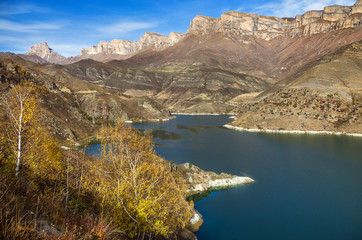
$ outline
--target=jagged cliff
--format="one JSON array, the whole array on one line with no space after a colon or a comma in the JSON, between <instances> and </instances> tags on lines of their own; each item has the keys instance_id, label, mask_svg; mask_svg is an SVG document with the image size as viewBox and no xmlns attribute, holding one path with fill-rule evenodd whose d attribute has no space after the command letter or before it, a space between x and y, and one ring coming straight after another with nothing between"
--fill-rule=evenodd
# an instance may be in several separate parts
<instances>
[{"instance_id":1,"label":"jagged cliff","mask_svg":"<svg viewBox=\"0 0 362 240\"><path fill-rule=\"evenodd\" d=\"M152 33L148 33L138 41L134 42L120 40L108 42L102 42L97 46L84 51L82 55L72 59L75 63L63 66L56 66L76 77L99 85L119 91L128 96L145 96L153 98L173 112L198 113L229 113L238 111L239 102L233 100L246 93L264 91L279 81L292 76L312 62L317 61L345 46L362 39L361 16L362 18L361 0L352 6L326 6L323 11L310 11L294 18L281 18L262 16L249 13L242 13L233 11L223 14L218 18L213 18L197 15L191 23L187 34L163 36ZM81 59L91 57L104 63L88 60L77 61ZM116 58L124 60L109 61Z\"/></svg>"},{"instance_id":2,"label":"jagged cliff","mask_svg":"<svg viewBox=\"0 0 362 240\"><path fill-rule=\"evenodd\" d=\"M85 59L91 59L103 62L114 60L124 59L142 51L149 50L162 50L175 44L181 40L185 34L172 32L167 36L156 33L146 31L144 36L141 37L139 41L134 41L115 39L109 42L101 40L97 46L93 46L87 49L82 48L81 52L78 56L66 58L50 48L46 42L45 42L31 46L29 52L24 55L26 56L20 55L18 56L32 60L29 56L38 56L50 63L61 64L68 64Z\"/></svg>"},{"instance_id":3,"label":"jagged cliff","mask_svg":"<svg viewBox=\"0 0 362 240\"><path fill-rule=\"evenodd\" d=\"M306 35L329 32L329 31L358 27L361 25L362 7L362 2L358 0L354 6L341 6L337 5L325 7L323 11L309 11L302 15L298 15L294 18L281 18L257 15L250 13L243 13L234 11L230 11L223 14L218 18L214 18L198 15L192 20L188 33L195 34L206 34L210 32L218 32L234 39L238 37L241 41L243 36L253 36L265 40L270 40L279 37L301 37Z\"/></svg>"},{"instance_id":4,"label":"jagged cliff","mask_svg":"<svg viewBox=\"0 0 362 240\"><path fill-rule=\"evenodd\" d=\"M115 39L109 42L101 40L97 46L93 46L87 49L82 48L81 52L78 56L67 58L62 56L50 48L45 42L31 47L27 55L36 55L41 57L50 63L67 64L79 61L83 59L91 59L103 62L115 60L123 60L131 57L146 50L152 50L161 51L176 44L189 35L195 35L201 37L205 35L221 33L226 39L236 40L246 44L250 44L254 41L251 37L268 41L278 38L300 38L305 36L352 28L357 28L361 26L362 10L362 2L359 0L352 6L342 6L338 5L328 6L320 11L313 10L302 15L298 15L294 18L281 18L231 11L222 14L219 18L215 18L198 15L191 21L190 26L186 34L171 32L169 36L161 35L157 33L147 32L137 41L133 41Z\"/></svg>"},{"instance_id":5,"label":"jagged cliff","mask_svg":"<svg viewBox=\"0 0 362 240\"><path fill-rule=\"evenodd\" d=\"M114 54L125 55L137 52L148 49L160 50L173 45L183 38L184 34L180 33L171 32L169 36L162 35L157 33L149 32L146 31L144 36L141 37L139 41L133 41L115 39L110 42L104 41L99 42L98 46L93 46L88 49L81 49L81 55L90 55L106 53L109 54Z\"/></svg>"},{"instance_id":6,"label":"jagged cliff","mask_svg":"<svg viewBox=\"0 0 362 240\"><path fill-rule=\"evenodd\" d=\"M36 44L30 47L30 50L24 55L28 56L28 57L33 55L38 56L50 63L68 63L67 58L61 55L57 52L52 49L48 46L47 42L44 42L37 45L38 44ZM25 59L26 59L26 57L22 57ZM27 58L30 60L33 60L29 58Z\"/></svg>"}]
</instances>

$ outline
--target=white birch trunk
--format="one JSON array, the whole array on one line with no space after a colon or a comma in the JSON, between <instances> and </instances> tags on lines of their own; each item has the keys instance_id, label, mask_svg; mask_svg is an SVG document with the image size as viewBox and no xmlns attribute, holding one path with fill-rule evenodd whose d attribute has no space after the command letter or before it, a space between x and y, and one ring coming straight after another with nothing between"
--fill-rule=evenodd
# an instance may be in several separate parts
<instances>
[{"instance_id":1,"label":"white birch trunk","mask_svg":"<svg viewBox=\"0 0 362 240\"><path fill-rule=\"evenodd\" d=\"M20 168L21 152L21 147L22 135L21 137L22 131L22 125L23 107L23 103L21 97L20 100L20 113L18 125L18 146L17 161L15 173L16 176L18 176L19 168Z\"/></svg>"}]
</instances>

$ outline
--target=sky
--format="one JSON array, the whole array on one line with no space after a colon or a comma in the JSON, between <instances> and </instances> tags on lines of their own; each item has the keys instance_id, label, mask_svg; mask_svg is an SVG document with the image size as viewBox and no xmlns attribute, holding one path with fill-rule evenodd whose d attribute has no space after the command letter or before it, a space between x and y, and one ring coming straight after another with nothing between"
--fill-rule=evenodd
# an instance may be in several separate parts
<instances>
[{"instance_id":1,"label":"sky","mask_svg":"<svg viewBox=\"0 0 362 240\"><path fill-rule=\"evenodd\" d=\"M231 10L262 15L282 17L293 17L297 14L302 14L310 10L322 10L325 6L338 4L352 6L356 0L230 0L186 0L182 1L170 0L96 0L70 0L25 0L21 1L15 0L0 0L0 52L8 51L16 53L24 53L29 51L30 46L41 43L45 41L54 50L67 57L79 55L81 48L88 48L99 43L99 41L110 41L114 39L125 39L133 41L138 40L147 31L167 35L171 32L177 32L186 33L192 19L197 15L203 15L218 18L221 14Z\"/></svg>"}]
</instances>

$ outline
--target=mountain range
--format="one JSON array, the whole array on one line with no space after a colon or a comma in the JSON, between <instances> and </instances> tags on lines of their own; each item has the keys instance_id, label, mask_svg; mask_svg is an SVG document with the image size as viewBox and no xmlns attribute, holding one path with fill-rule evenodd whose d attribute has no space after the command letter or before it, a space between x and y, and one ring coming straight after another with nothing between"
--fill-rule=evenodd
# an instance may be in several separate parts
<instances>
[{"instance_id":1,"label":"mountain range","mask_svg":"<svg viewBox=\"0 0 362 240\"><path fill-rule=\"evenodd\" d=\"M115 39L109 42L101 40L97 46L93 46L87 49L81 49L81 53L78 56L66 58L62 56L49 47L46 42L33 45L26 55L37 55L50 63L61 64L69 64L84 59L91 59L104 62L115 60L127 59L140 52L147 50L163 50L178 43L182 39L192 34L197 35L207 35L211 33L221 33L227 38L249 44L252 42L247 38L251 36L268 41L280 37L300 38L300 37L344 29L358 27L361 23L362 4L358 0L354 6L342 6L336 5L324 7L324 10L318 11L312 10L302 15L298 15L294 18L280 18L230 11L223 14L218 18L214 18L198 15L191 21L190 26L186 34L171 32L169 36L165 36L157 33L147 32L141 37L139 41L133 41Z\"/></svg>"},{"instance_id":2,"label":"mountain range","mask_svg":"<svg viewBox=\"0 0 362 240\"><path fill-rule=\"evenodd\" d=\"M362 38L362 0L358 0L353 6L327 6L321 11L310 11L292 18L279 18L233 11L227 12L216 18L198 15L192 21L186 34L172 33L168 36L147 32L136 42L115 39L110 42L102 41L96 46L82 50L78 56L66 58L49 47L46 42L31 47L27 54L14 54L12 61L16 61L15 56L38 63L35 68L41 68L43 72L61 74L89 86L98 87L104 91L116 93L126 99L147 99L162 108L157 116L165 116L168 111L187 113L229 113L238 114L238 119L232 124L248 128L271 129L307 129L352 132L362 132L361 122L362 68L361 42ZM93 110L96 104L88 107L88 116ZM31 63L21 62L27 66ZM0 55L11 55L9 52Z\"/></svg>"}]
</instances>

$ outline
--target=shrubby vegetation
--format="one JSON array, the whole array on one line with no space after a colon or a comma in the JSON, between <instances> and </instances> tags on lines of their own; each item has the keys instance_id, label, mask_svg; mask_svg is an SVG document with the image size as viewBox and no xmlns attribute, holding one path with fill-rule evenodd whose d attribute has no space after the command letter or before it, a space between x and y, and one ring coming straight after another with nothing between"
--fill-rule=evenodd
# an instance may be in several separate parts
<instances>
[{"instance_id":1,"label":"shrubby vegetation","mask_svg":"<svg viewBox=\"0 0 362 240\"><path fill-rule=\"evenodd\" d=\"M100 159L95 159L78 150L62 150L41 122L42 116L39 111L37 96L42 89L24 80L21 84L15 85L3 100L0 119L0 239L123 239L134 238L141 239L161 236L172 238L178 230L186 227L191 216L191 208L184 196L184 188L182 182L172 174L166 161L160 158L154 153L152 140L148 137L143 136L121 122L113 126L103 126L100 133L103 147Z\"/></svg>"}]
</instances>

